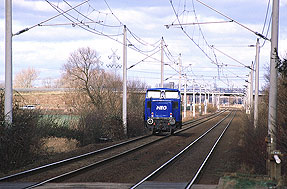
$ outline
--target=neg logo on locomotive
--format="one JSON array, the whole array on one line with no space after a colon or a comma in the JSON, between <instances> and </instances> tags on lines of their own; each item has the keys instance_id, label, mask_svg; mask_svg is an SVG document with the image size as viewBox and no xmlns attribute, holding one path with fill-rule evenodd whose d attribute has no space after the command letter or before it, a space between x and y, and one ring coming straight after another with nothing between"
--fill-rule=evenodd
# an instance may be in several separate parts
<instances>
[{"instance_id":1,"label":"neg logo on locomotive","mask_svg":"<svg viewBox=\"0 0 287 189\"><path fill-rule=\"evenodd\" d=\"M156 106L156 110L167 110L167 106Z\"/></svg>"}]
</instances>

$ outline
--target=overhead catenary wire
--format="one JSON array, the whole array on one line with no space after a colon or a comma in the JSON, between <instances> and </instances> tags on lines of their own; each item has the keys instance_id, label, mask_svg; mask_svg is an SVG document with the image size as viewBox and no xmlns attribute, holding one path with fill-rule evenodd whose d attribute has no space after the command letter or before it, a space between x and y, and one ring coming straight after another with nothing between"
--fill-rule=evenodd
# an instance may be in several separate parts
<instances>
[{"instance_id":1,"label":"overhead catenary wire","mask_svg":"<svg viewBox=\"0 0 287 189\"><path fill-rule=\"evenodd\" d=\"M149 58L160 51L162 49L159 49L159 50L150 55L146 57L140 61L132 65L128 68L126 69L128 70L132 68L145 60Z\"/></svg>"},{"instance_id":2,"label":"overhead catenary wire","mask_svg":"<svg viewBox=\"0 0 287 189\"><path fill-rule=\"evenodd\" d=\"M265 26L266 28L266 23L267 19L270 6L270 0L268 2L266 13L265 15L264 24L262 30L262 34L264 34ZM270 16L267 30L265 35L268 36L271 24L272 16L271 16ZM262 45L259 47L261 48L265 45L266 41L266 39L264 39L264 41ZM270 14L272 15L272 13Z\"/></svg>"},{"instance_id":3,"label":"overhead catenary wire","mask_svg":"<svg viewBox=\"0 0 287 189\"><path fill-rule=\"evenodd\" d=\"M199 0L195 0L198 2L208 8L219 14L224 17L232 21L242 27L253 33L258 36L266 40L270 41L270 39L269 39L265 36L262 34L251 29L244 25L232 18L222 13L214 8Z\"/></svg>"},{"instance_id":4,"label":"overhead catenary wire","mask_svg":"<svg viewBox=\"0 0 287 189\"><path fill-rule=\"evenodd\" d=\"M126 27L128 32L129 32L132 37L140 44L146 46L150 46L154 47L153 49L149 50L142 50L135 45L137 44L132 43L130 39L127 39L129 43L128 47L134 50L143 54L144 53L150 53L154 51L158 48L159 48L160 44L160 40L156 41L155 43L151 44L148 42L147 42L139 37L133 32L128 28L130 27ZM105 2L105 3L113 16L123 25L124 25L120 20L114 13L106 0L104 0ZM151 58L153 58L152 57L146 54L144 55ZM160 60L154 59L158 61Z\"/></svg>"},{"instance_id":5,"label":"overhead catenary wire","mask_svg":"<svg viewBox=\"0 0 287 189\"><path fill-rule=\"evenodd\" d=\"M90 22L79 22L75 23L75 22L66 23L62 23L48 24L42 24L38 26L63 26L70 25L74 27L74 26L81 25L90 24L102 22L104 21L92 21Z\"/></svg>"},{"instance_id":6,"label":"overhead catenary wire","mask_svg":"<svg viewBox=\"0 0 287 189\"><path fill-rule=\"evenodd\" d=\"M200 25L198 25L199 29L200 32L203 37L203 38L205 42L209 48L212 48L212 50L215 49L224 55L238 63L249 69L253 69L249 66L247 66L239 61L233 57L221 51L214 47L214 45L211 45L209 44L204 36L202 29L201 29ZM193 11L197 22L198 22L198 20L197 15L195 10L194 1L192 0ZM217 57L214 51L212 51L214 55L215 59L215 61L218 65L218 63ZM230 22L233 22L233 20L230 20ZM227 64L226 64L227 66L229 65Z\"/></svg>"},{"instance_id":7,"label":"overhead catenary wire","mask_svg":"<svg viewBox=\"0 0 287 189\"><path fill-rule=\"evenodd\" d=\"M62 15L67 19L71 21L72 22L67 24L68 25L70 24L73 26L78 26L81 28L94 34L105 36L120 43L122 43L119 41L114 39L113 37L116 36L122 35L122 33L114 35L110 34L106 34L101 31L96 30L88 25L86 24L90 23L94 23L95 22L100 23L100 21L95 21L92 19L86 16L79 11L77 10L73 10L76 12L87 20L91 21L90 22L84 21L86 22L82 21L79 20L79 16L75 17L69 14L64 11L59 7L54 5L47 0L46 0L50 5L51 6L61 14L58 15ZM156 50L159 46L159 45L154 48L155 49L149 50L142 50L135 46L135 44L132 44L130 40L128 38L129 43L128 47L140 53L145 56L144 60L139 61L136 65L140 63L149 58L153 59L158 62L161 61L153 57L151 56L157 53L152 53L152 55L145 54L146 53L152 52ZM147 46L154 46L158 44L158 41L153 44L148 43L143 40L136 35L129 29L128 30L129 32L134 39L141 44ZM122 24L122 23L118 18L113 12L110 7L107 3L107 1L105 1L110 11L115 18ZM71 6L67 1L63 0L67 5L71 7ZM89 3L89 8L93 9L93 11L95 10ZM129 69L135 66L135 65L132 65ZM104 26L106 25L104 24L100 24ZM76 20L76 22L74 21L72 20ZM118 27L120 26L116 26L114 27ZM67 23L63 24L62 25L64 25ZM61 24L57 24L60 25L61 25Z\"/></svg>"},{"instance_id":8,"label":"overhead catenary wire","mask_svg":"<svg viewBox=\"0 0 287 189\"><path fill-rule=\"evenodd\" d=\"M264 32L265 28L268 15L270 4L270 0L268 0L268 3L266 12L263 26L262 31L261 33L264 34Z\"/></svg>"},{"instance_id":9,"label":"overhead catenary wire","mask_svg":"<svg viewBox=\"0 0 287 189\"><path fill-rule=\"evenodd\" d=\"M175 59L168 47L168 46L164 38L163 37L164 48L165 46L164 51L164 52L166 56L170 61L175 63L176 62L178 61L176 60Z\"/></svg>"},{"instance_id":10,"label":"overhead catenary wire","mask_svg":"<svg viewBox=\"0 0 287 189\"><path fill-rule=\"evenodd\" d=\"M76 9L74 9L77 13L88 20L91 20L89 21L94 22L105 27L120 27L124 26L122 24L118 25L112 25L102 24L103 20L102 22L96 22L92 19L82 13ZM69 7L73 7L65 0L62 1L65 2ZM105 13L99 12L106 15L109 13ZM94 8L93 10L95 10ZM86 21L85 23L87 23ZM89 6L90 8L90 5Z\"/></svg>"},{"instance_id":11,"label":"overhead catenary wire","mask_svg":"<svg viewBox=\"0 0 287 189\"><path fill-rule=\"evenodd\" d=\"M79 15L78 13L78 18L76 14L75 19L72 19L73 21L74 22L66 23L68 25L77 25L75 26L81 25L88 31L93 33L94 32L98 32L100 33L96 35L108 36L112 39L114 40L116 39L112 36L117 36L122 35L122 33L112 34L106 34L102 32L104 31L98 30L100 31L93 30L95 29L91 27L92 25L89 26L88 24L92 24L93 23L92 21L90 22L86 20L89 18L82 20ZM169 57L170 62L176 63L176 60L174 60L174 56L171 54L169 48L168 50L168 45L165 44L164 52L166 57ZM139 49L137 45L137 49L132 46L132 45L127 47L131 48L145 56L148 56L145 58L148 58L152 55L142 53L140 52L144 52L141 47ZM70 12L67 10L62 10L62 12L57 15L65 15L69 18L71 19L71 17L67 16L65 12ZM138 38L140 42L142 40L136 36L134 39L137 40ZM40 26L48 26L48 24L43 24L40 24ZM94 21L103 23L105 21L100 20L98 21ZM158 62L161 60L155 59L157 63ZM87 11L87 15L88 14L91 12ZM114 26L117 27L121 27L118 25ZM154 50L157 50L157 48L152 49ZM152 50L150 51L147 52L154 52ZM116 41L120 43L122 42L120 41ZM79 11L80 12L79 8L77 11L77 12ZM106 25L104 25L108 27L110 26ZM97 19L93 19L91 20L95 20ZM131 39L134 41L131 37L130 39ZM53 24L56 25L58 24ZM132 34L131 36L133 37ZM151 44L146 44L149 45ZM86 2L88 2L87 0ZM70 10L72 10L71 8ZM75 13L74 11L73 13ZM58 25L60 25L59 23ZM131 33L133 33L132 31ZM132 42L131 40L130 42ZM144 51L146 52L148 51ZM51 25L52 27L52 24Z\"/></svg>"},{"instance_id":12,"label":"overhead catenary wire","mask_svg":"<svg viewBox=\"0 0 287 189\"><path fill-rule=\"evenodd\" d=\"M190 76L194 78L204 78L206 80L214 80L215 76L217 79L217 75L201 75L197 74L192 76L190 75L186 75L189 76ZM146 74L149 74L149 77L151 74L158 75L159 75L160 72L159 71L155 71L145 70L147 71L141 70L130 70L130 72L134 72ZM237 79L241 81L243 80L243 79L237 76L234 76L228 75L228 78L231 80L237 80ZM178 73L176 73L172 72L174 73L169 73L165 74L165 76L169 76L168 79L172 78L173 77L178 76ZM264 76L263 76L259 78L261 79L259 80L264 80ZM167 79L168 78L164 79L167 80ZM143 76L142 74L141 76ZM160 78L159 76L158 78Z\"/></svg>"},{"instance_id":13,"label":"overhead catenary wire","mask_svg":"<svg viewBox=\"0 0 287 189\"><path fill-rule=\"evenodd\" d=\"M58 14L43 21L30 27L24 29L14 34L13 35L13 36L20 35L20 34L25 32L31 29L41 25L42 24L54 19L60 16L61 16L66 13L72 10L73 10L78 7L88 2L90 0L87 0L77 5L76 6L66 10L66 11L63 12Z\"/></svg>"},{"instance_id":14,"label":"overhead catenary wire","mask_svg":"<svg viewBox=\"0 0 287 189\"><path fill-rule=\"evenodd\" d=\"M211 49L214 56L214 59L209 55L205 51L200 45L199 42L196 42L193 37L191 37L183 27L182 23L181 22L178 17L179 13L176 12L174 7L173 4L172 0L170 0L170 3L172 7L174 13L176 17L176 19L180 28L187 37L196 45L211 62L213 64L217 65L218 69L218 74L220 74L219 69L220 67L225 66L232 66L228 64L220 64L214 51L213 45L209 45L209 44L206 39L199 24L198 25L199 29L199 33L200 33L207 47ZM233 57L221 51L221 53L229 58L230 58L241 65L246 68L251 69L249 66L247 66L239 61L237 60ZM194 2L193 4L193 12L197 23L200 23L197 18L196 11L195 12ZM234 21L232 18L231 21Z\"/></svg>"},{"instance_id":15,"label":"overhead catenary wire","mask_svg":"<svg viewBox=\"0 0 287 189\"><path fill-rule=\"evenodd\" d=\"M269 33L272 19L272 17L270 17L268 27L266 34L267 36ZM264 39L264 41L262 45L259 47L261 48L265 45L266 41L266 39Z\"/></svg>"},{"instance_id":16,"label":"overhead catenary wire","mask_svg":"<svg viewBox=\"0 0 287 189\"><path fill-rule=\"evenodd\" d=\"M113 12L106 0L104 0L105 2L105 3L113 16L116 18L121 25L126 25L124 24L123 24L120 20Z\"/></svg>"},{"instance_id":17,"label":"overhead catenary wire","mask_svg":"<svg viewBox=\"0 0 287 189\"><path fill-rule=\"evenodd\" d=\"M100 31L94 29L90 27L83 22L82 21L83 25L76 25L83 29L94 34L104 36L109 38L121 44L123 43L119 40L112 38L116 36L122 35L122 33L118 34L106 34ZM127 46L131 49L136 51L145 56L155 60L157 61L161 61L157 59L148 55L149 54L144 54L147 52L151 52L149 51L144 51L138 48L134 45L128 40L131 43ZM64 13L60 15L62 15L67 19L73 23L71 24L77 24L71 19L77 20L77 22L81 22L78 19L71 15L67 13ZM49 3L49 5L53 7L54 9L60 13L66 11L64 11L60 8L53 4L47 0L44 0ZM151 51L154 51L157 48L155 48ZM114 14L113 15L118 19ZM67 14L68 16L64 15ZM72 19L68 18L71 17ZM111 10L110 7L109 9ZM90 20L92 20L91 18ZM121 21L120 23L122 23Z\"/></svg>"},{"instance_id":18,"label":"overhead catenary wire","mask_svg":"<svg viewBox=\"0 0 287 189\"><path fill-rule=\"evenodd\" d=\"M139 37L128 28L127 29L127 30L135 40L139 42L141 44L146 46L150 46L155 47L156 46L157 48L160 44L161 39L160 39L153 44L151 44L145 41Z\"/></svg>"},{"instance_id":19,"label":"overhead catenary wire","mask_svg":"<svg viewBox=\"0 0 287 189\"><path fill-rule=\"evenodd\" d=\"M176 16L176 18L179 24L181 29L188 38L199 48L202 52L211 62L212 63L216 65L216 62L203 50L204 49L200 47L199 44L197 44L191 36L186 32L182 26L178 16L178 13L176 11L172 2L172 0L170 0L170 3L172 7L173 11Z\"/></svg>"},{"instance_id":20,"label":"overhead catenary wire","mask_svg":"<svg viewBox=\"0 0 287 189\"><path fill-rule=\"evenodd\" d=\"M166 52L166 51L170 51L166 48L164 49L164 53L170 62L172 62L172 63L177 64L176 62L178 62L172 56L170 57L169 52ZM171 58L173 58L172 60ZM166 50L167 49L167 50Z\"/></svg>"},{"instance_id":21,"label":"overhead catenary wire","mask_svg":"<svg viewBox=\"0 0 287 189\"><path fill-rule=\"evenodd\" d=\"M132 48L133 48L139 52L146 53L150 53L154 51L160 47L160 44L152 49L150 50L142 50L137 47L128 39L127 40L129 43L129 47Z\"/></svg>"},{"instance_id":22,"label":"overhead catenary wire","mask_svg":"<svg viewBox=\"0 0 287 189\"><path fill-rule=\"evenodd\" d=\"M77 25L81 28L94 34L107 37L113 40L117 41L116 39L112 38L114 36L118 36L122 34L105 34L100 31L96 30L92 28L88 25L84 24L83 26L81 25ZM61 15L63 16L70 21L74 23L77 23L72 20L73 19L78 21L76 22L81 22L78 19L68 13L64 11L60 8L53 4L47 0L45 0L48 4L58 12L61 13L65 13ZM68 16L64 15L67 14ZM72 18L69 18L70 17Z\"/></svg>"},{"instance_id":23,"label":"overhead catenary wire","mask_svg":"<svg viewBox=\"0 0 287 189\"><path fill-rule=\"evenodd\" d=\"M174 12L174 13L176 16L176 18L179 24L181 29L186 36L199 48L202 52L211 62L211 63L216 65L219 66L218 63L213 60L203 49L203 48L200 47L198 43L196 43L192 37L187 33L181 25L181 23L179 19L178 14L176 11L172 2L172 0L170 0L170 3Z\"/></svg>"},{"instance_id":24,"label":"overhead catenary wire","mask_svg":"<svg viewBox=\"0 0 287 189\"><path fill-rule=\"evenodd\" d=\"M245 67L252 70L253 69L249 66L247 66L243 63L239 61L231 56L220 50L216 48L215 47L213 44L212 48L213 48L227 57L231 59Z\"/></svg>"},{"instance_id":25,"label":"overhead catenary wire","mask_svg":"<svg viewBox=\"0 0 287 189\"><path fill-rule=\"evenodd\" d=\"M187 23L175 24L173 23L168 25L164 25L167 29L171 27L172 26L181 26L179 25L183 26L192 25L196 25L211 24L216 24L229 23L234 21L230 20L228 21L218 21L202 22L197 22Z\"/></svg>"},{"instance_id":26,"label":"overhead catenary wire","mask_svg":"<svg viewBox=\"0 0 287 189\"><path fill-rule=\"evenodd\" d=\"M133 38L141 44L147 46L149 46L158 47L160 40L155 42L154 44L151 44L145 41L139 37L127 27L127 31L130 33ZM120 20L114 13L106 0L104 0L105 3L113 16L117 19L120 24L121 22L121 25L124 25ZM156 48L155 49L148 51L143 51L141 52L151 52L155 50ZM136 48L134 43L133 46L134 47L139 51L141 51L139 48Z\"/></svg>"}]
</instances>

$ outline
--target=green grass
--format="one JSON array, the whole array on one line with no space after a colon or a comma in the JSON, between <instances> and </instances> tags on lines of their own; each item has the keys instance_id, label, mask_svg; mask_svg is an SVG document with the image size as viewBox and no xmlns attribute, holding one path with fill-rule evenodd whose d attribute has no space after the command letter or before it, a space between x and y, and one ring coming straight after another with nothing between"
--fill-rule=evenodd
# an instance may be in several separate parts
<instances>
[{"instance_id":1,"label":"green grass","mask_svg":"<svg viewBox=\"0 0 287 189\"><path fill-rule=\"evenodd\" d=\"M261 187L267 188L276 186L276 182L263 177L251 175L236 175L234 176L226 176L222 178L224 183L224 186L228 186L229 188L240 189L251 189Z\"/></svg>"},{"instance_id":2,"label":"green grass","mask_svg":"<svg viewBox=\"0 0 287 189\"><path fill-rule=\"evenodd\" d=\"M55 123L59 126L69 126L70 124L70 123L79 121L80 117L76 115L42 115L42 119L45 120L54 120L54 124Z\"/></svg>"}]
</instances>

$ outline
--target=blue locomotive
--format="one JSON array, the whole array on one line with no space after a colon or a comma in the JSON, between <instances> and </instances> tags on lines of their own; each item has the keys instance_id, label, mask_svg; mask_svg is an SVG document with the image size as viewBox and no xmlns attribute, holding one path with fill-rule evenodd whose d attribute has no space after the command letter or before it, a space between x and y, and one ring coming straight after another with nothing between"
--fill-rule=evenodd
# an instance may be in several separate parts
<instances>
[{"instance_id":1,"label":"blue locomotive","mask_svg":"<svg viewBox=\"0 0 287 189\"><path fill-rule=\"evenodd\" d=\"M151 88L147 90L145 100L145 119L146 127L151 130L153 134L161 132L170 132L172 135L174 131L182 126L181 103L181 98L180 91L176 89L166 88Z\"/></svg>"}]
</instances>

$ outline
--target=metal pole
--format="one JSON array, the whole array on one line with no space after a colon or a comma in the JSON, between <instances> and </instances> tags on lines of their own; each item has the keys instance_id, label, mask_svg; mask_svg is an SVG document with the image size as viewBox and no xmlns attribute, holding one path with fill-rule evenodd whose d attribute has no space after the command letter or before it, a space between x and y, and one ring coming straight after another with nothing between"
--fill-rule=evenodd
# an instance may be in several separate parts
<instances>
[{"instance_id":1,"label":"metal pole","mask_svg":"<svg viewBox=\"0 0 287 189\"><path fill-rule=\"evenodd\" d=\"M259 101L258 103L259 87L259 59L260 47L259 38L257 38L256 49L256 58L255 79L255 90L254 107L254 127L256 128L258 125L258 105Z\"/></svg>"},{"instance_id":2,"label":"metal pole","mask_svg":"<svg viewBox=\"0 0 287 189\"><path fill-rule=\"evenodd\" d=\"M212 88L212 104L214 108L215 106L215 99L214 88Z\"/></svg>"},{"instance_id":3,"label":"metal pole","mask_svg":"<svg viewBox=\"0 0 287 189\"><path fill-rule=\"evenodd\" d=\"M251 89L251 74L252 70L248 75L247 88L246 99L247 97L246 110L246 114L250 114L250 110L251 104L250 106L251 102L251 91L250 93Z\"/></svg>"},{"instance_id":4,"label":"metal pole","mask_svg":"<svg viewBox=\"0 0 287 189\"><path fill-rule=\"evenodd\" d=\"M123 38L123 110L122 114L124 133L127 137L127 40L126 27L124 24L123 35L124 33Z\"/></svg>"},{"instance_id":5,"label":"metal pole","mask_svg":"<svg viewBox=\"0 0 287 189\"><path fill-rule=\"evenodd\" d=\"M217 95L217 108L219 111L220 107L220 95L221 94Z\"/></svg>"},{"instance_id":6,"label":"metal pole","mask_svg":"<svg viewBox=\"0 0 287 189\"><path fill-rule=\"evenodd\" d=\"M227 105L229 108L230 104L230 96L228 96L227 98L228 102L227 100Z\"/></svg>"},{"instance_id":7,"label":"metal pole","mask_svg":"<svg viewBox=\"0 0 287 189\"><path fill-rule=\"evenodd\" d=\"M181 54L179 54L179 59L178 57L179 65L179 91L181 91L181 80L182 74L181 73L182 69L181 58Z\"/></svg>"},{"instance_id":8,"label":"metal pole","mask_svg":"<svg viewBox=\"0 0 287 189\"><path fill-rule=\"evenodd\" d=\"M204 87L204 98L206 101L207 97L207 93L206 84Z\"/></svg>"},{"instance_id":9,"label":"metal pole","mask_svg":"<svg viewBox=\"0 0 287 189\"><path fill-rule=\"evenodd\" d=\"M184 91L184 119L186 117L186 113L187 99L186 93L187 83L187 79L185 74L185 78Z\"/></svg>"},{"instance_id":10,"label":"metal pole","mask_svg":"<svg viewBox=\"0 0 287 189\"><path fill-rule=\"evenodd\" d=\"M210 87L207 94L208 95L207 98L207 102L209 105L210 99Z\"/></svg>"},{"instance_id":11,"label":"metal pole","mask_svg":"<svg viewBox=\"0 0 287 189\"><path fill-rule=\"evenodd\" d=\"M252 70L250 72L250 111L251 111L253 107L254 102L253 98L254 100L253 89L253 82L254 78L253 80L254 76L253 78L254 72L254 64L252 61Z\"/></svg>"},{"instance_id":12,"label":"metal pole","mask_svg":"<svg viewBox=\"0 0 287 189\"><path fill-rule=\"evenodd\" d=\"M163 88L164 78L164 60L163 45L163 38L162 36L161 45L161 88Z\"/></svg>"},{"instance_id":13,"label":"metal pole","mask_svg":"<svg viewBox=\"0 0 287 189\"><path fill-rule=\"evenodd\" d=\"M11 124L12 124L12 108L13 98L12 77L12 0L5 0L5 94L4 109L5 119L6 123Z\"/></svg>"},{"instance_id":14,"label":"metal pole","mask_svg":"<svg viewBox=\"0 0 287 189\"><path fill-rule=\"evenodd\" d=\"M250 82L248 83L249 89L249 109L251 112L251 107L252 103L251 102L253 98L253 91L251 91L252 89L252 82L251 84L252 80L251 82L252 74L253 71L251 69L248 80Z\"/></svg>"},{"instance_id":15,"label":"metal pole","mask_svg":"<svg viewBox=\"0 0 287 189\"><path fill-rule=\"evenodd\" d=\"M277 145L276 136L277 112L277 77L278 73L276 66L276 60L277 56L276 54L278 51L278 38L279 16L279 0L273 0L272 13L272 21L271 40L271 44L270 65L270 84L269 97L268 118L268 135L270 138L270 142L268 150L268 154L270 158L272 152L276 150L276 143ZM271 179L275 178L276 167L276 163L272 160L267 168L271 168L269 174L271 178ZM270 162L270 159L266 160Z\"/></svg>"},{"instance_id":16,"label":"metal pole","mask_svg":"<svg viewBox=\"0 0 287 189\"><path fill-rule=\"evenodd\" d=\"M208 113L207 112L207 91L206 86L205 84L205 88L204 91L205 89L204 102L204 114Z\"/></svg>"},{"instance_id":17,"label":"metal pole","mask_svg":"<svg viewBox=\"0 0 287 189\"><path fill-rule=\"evenodd\" d=\"M193 118L195 118L195 92L194 79L193 81L193 101L192 105L193 111Z\"/></svg>"},{"instance_id":18,"label":"metal pole","mask_svg":"<svg viewBox=\"0 0 287 189\"><path fill-rule=\"evenodd\" d=\"M202 104L201 99L201 85L198 87L200 87L199 100L199 113L201 116L202 111L201 113L201 102Z\"/></svg>"},{"instance_id":19,"label":"metal pole","mask_svg":"<svg viewBox=\"0 0 287 189\"><path fill-rule=\"evenodd\" d=\"M278 35L279 15L279 0L273 0L272 21L271 45L270 66L270 89L269 93L268 124L268 134L270 134L271 138L271 150L275 150L276 148L276 140L275 133L276 135L276 131L277 111L276 113L277 107L277 77L276 60L276 56L275 52L278 51Z\"/></svg>"}]
</instances>

